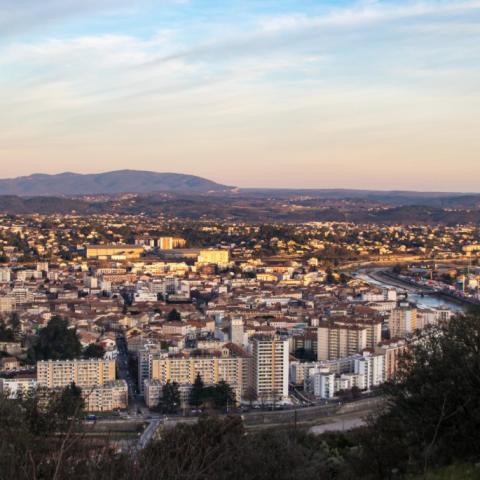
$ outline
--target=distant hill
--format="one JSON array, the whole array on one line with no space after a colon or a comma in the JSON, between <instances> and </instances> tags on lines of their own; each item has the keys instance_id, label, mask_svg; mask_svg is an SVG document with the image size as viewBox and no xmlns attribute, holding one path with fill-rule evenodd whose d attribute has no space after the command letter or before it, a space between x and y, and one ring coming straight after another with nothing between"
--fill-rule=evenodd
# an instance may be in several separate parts
<instances>
[{"instance_id":1,"label":"distant hill","mask_svg":"<svg viewBox=\"0 0 480 480\"><path fill-rule=\"evenodd\" d=\"M321 199L360 199L392 205L421 205L444 208L467 209L480 209L480 194L472 193L442 192L395 191L356 190L352 189L254 189L240 188L233 193L255 198L300 199L304 198Z\"/></svg>"},{"instance_id":2,"label":"distant hill","mask_svg":"<svg viewBox=\"0 0 480 480\"><path fill-rule=\"evenodd\" d=\"M167 192L172 191L185 193L190 192L201 193L233 190L234 187L222 185L207 179L191 175L171 173L161 173L133 170L121 170L97 174L87 174L65 173L54 175L38 174L10 179L0 179L0 195L38 196L49 195L71 195L94 194Z\"/></svg>"},{"instance_id":3,"label":"distant hill","mask_svg":"<svg viewBox=\"0 0 480 480\"><path fill-rule=\"evenodd\" d=\"M104 201L85 201L79 198L74 198L47 196L23 197L15 196L0 196L0 214L66 214L74 213L78 215L105 214L135 215L142 214L187 220L208 220L218 222L286 223L323 222L340 222L396 224L444 224L449 225L474 223L480 224L479 212L475 210L447 210L442 208L422 205L386 206L378 208L371 202L334 201L321 199L301 201L269 198L265 199L227 196L220 197L189 193L184 195L175 193L164 196L149 194L137 194L132 202L132 197L122 199L117 197Z\"/></svg>"}]
</instances>

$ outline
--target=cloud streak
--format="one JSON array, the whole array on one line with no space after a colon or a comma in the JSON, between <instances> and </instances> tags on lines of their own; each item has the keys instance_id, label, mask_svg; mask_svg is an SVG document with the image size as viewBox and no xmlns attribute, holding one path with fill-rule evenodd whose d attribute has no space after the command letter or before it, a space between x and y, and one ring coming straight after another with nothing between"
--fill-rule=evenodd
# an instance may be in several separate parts
<instances>
[{"instance_id":1,"label":"cloud streak","mask_svg":"<svg viewBox=\"0 0 480 480\"><path fill-rule=\"evenodd\" d=\"M17 37L33 30L36 31L46 27L50 27L62 21L69 20L91 12L117 12L123 7L133 7L141 2L141 0L3 0L0 4L0 40L5 40L13 37Z\"/></svg>"},{"instance_id":2,"label":"cloud streak","mask_svg":"<svg viewBox=\"0 0 480 480\"><path fill-rule=\"evenodd\" d=\"M77 162L86 172L112 169L137 161L139 167L153 170L172 169L171 162L185 172L209 176L209 172L224 172L217 180L227 184L285 186L322 187L316 179L328 174L327 182L339 186L355 186L363 172L365 189L380 178L378 171L394 171L384 188L407 188L409 169L419 169L444 189L467 168L473 181L480 168L474 157L480 146L475 126L480 122L480 27L480 1L401 2L362 2L346 8L333 8L323 14L301 9L301 3L291 3L291 13L258 14L235 18L225 3L223 14L196 7L199 13L186 15L196 6L175 5L179 15L166 23L159 14L141 25L132 22L144 36L127 28L110 30L111 16L100 31L93 34L86 23L83 35L58 34L34 39L21 35L0 45L0 158L8 176L30 173L30 159L45 161L45 171L51 172L75 169L64 161ZM85 12L115 10L108 0L83 5L67 0L58 12L56 1L45 0L41 23L81 17ZM22 27L34 13L21 13L11 23ZM459 173L448 163L453 157ZM45 12L56 10L52 20ZM82 30L80 19L75 31Z\"/></svg>"},{"instance_id":3,"label":"cloud streak","mask_svg":"<svg viewBox=\"0 0 480 480\"><path fill-rule=\"evenodd\" d=\"M260 19L258 28L219 39L211 40L166 56L157 58L155 62L166 62L180 58L201 60L213 57L243 55L262 54L267 51L271 51L314 40L327 36L331 39L332 33L358 30L377 25L384 26L388 23L417 20L436 21L447 18L451 15L461 15L480 12L480 0L458 1L447 0L445 1L418 1L402 4L361 3L353 8L336 9L329 14L316 17L310 17L305 14L293 14Z\"/></svg>"}]
</instances>

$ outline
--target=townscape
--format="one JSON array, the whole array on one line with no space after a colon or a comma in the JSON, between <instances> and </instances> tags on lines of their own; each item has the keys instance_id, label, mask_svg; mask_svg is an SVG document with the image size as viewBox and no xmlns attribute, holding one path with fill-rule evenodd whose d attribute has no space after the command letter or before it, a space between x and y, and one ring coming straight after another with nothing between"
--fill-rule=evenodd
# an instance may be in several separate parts
<instances>
[{"instance_id":1,"label":"townscape","mask_svg":"<svg viewBox=\"0 0 480 480\"><path fill-rule=\"evenodd\" d=\"M254 410L299 408L368 395L394 375L398 356L412 342L421 341L431 327L446 321L462 306L478 302L478 278L479 230L474 227L365 225L320 223L300 225L214 225L209 222L191 224L173 220L111 216L92 218L70 215L4 215L0 220L0 248L3 264L0 270L1 390L11 398L40 389L61 389L73 383L82 389L88 413L108 412L125 417L199 413L201 408ZM424 295L438 295L437 306L424 305Z\"/></svg>"},{"instance_id":2,"label":"townscape","mask_svg":"<svg viewBox=\"0 0 480 480\"><path fill-rule=\"evenodd\" d=\"M244 0L227 2L194 0L2 0L0 12L0 480L480 480L480 288L479 93L480 0Z\"/></svg>"}]
</instances>

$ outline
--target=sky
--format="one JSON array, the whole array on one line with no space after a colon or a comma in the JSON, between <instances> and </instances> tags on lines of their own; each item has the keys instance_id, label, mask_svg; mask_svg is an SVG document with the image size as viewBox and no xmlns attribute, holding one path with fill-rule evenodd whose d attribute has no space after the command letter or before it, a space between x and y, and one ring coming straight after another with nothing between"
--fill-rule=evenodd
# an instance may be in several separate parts
<instances>
[{"instance_id":1,"label":"sky","mask_svg":"<svg viewBox=\"0 0 480 480\"><path fill-rule=\"evenodd\" d=\"M0 178L9 178L37 173L98 173L122 168L198 175L224 184L243 187L396 189L434 191L480 192L480 0L222 0L0 0Z\"/></svg>"}]
</instances>

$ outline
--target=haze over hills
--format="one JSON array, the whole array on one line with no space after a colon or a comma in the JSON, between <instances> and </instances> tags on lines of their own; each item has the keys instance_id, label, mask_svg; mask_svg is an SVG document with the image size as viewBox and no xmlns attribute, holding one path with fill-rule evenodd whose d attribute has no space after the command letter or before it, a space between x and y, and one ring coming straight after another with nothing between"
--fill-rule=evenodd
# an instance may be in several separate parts
<instances>
[{"instance_id":1,"label":"haze over hills","mask_svg":"<svg viewBox=\"0 0 480 480\"><path fill-rule=\"evenodd\" d=\"M74 211L85 214L96 212L128 211L132 214L145 213L156 214L165 213L170 215L195 219L205 215L212 219L234 219L246 221L303 221L348 220L353 217L360 221L423 221L427 222L438 221L449 223L459 221L479 223L478 212L480 208L480 194L441 192L384 191L349 189L281 189L239 188L223 185L198 176L172 173L161 173L133 170L123 170L96 174L85 174L65 173L56 175L38 174L11 179L0 179L0 213L66 213ZM136 197L133 207L128 199L122 199L123 194L132 194ZM467 215L449 210L473 210Z\"/></svg>"},{"instance_id":2,"label":"haze over hills","mask_svg":"<svg viewBox=\"0 0 480 480\"><path fill-rule=\"evenodd\" d=\"M73 195L96 194L163 192L170 191L204 193L212 191L229 191L235 187L221 185L210 180L198 176L170 173L162 173L133 170L121 170L96 174L87 174L65 173L54 175L38 174L10 179L0 179L0 195L36 196L41 195Z\"/></svg>"}]
</instances>

